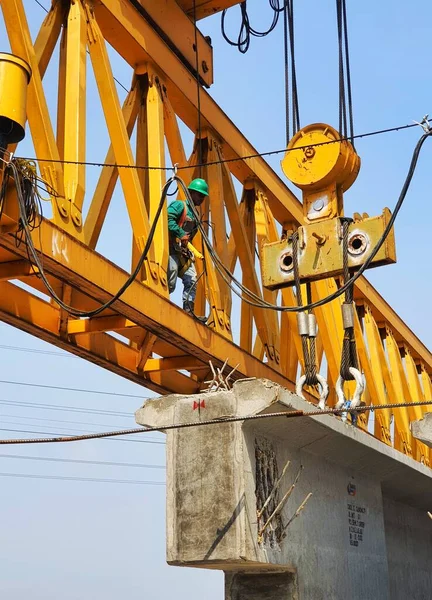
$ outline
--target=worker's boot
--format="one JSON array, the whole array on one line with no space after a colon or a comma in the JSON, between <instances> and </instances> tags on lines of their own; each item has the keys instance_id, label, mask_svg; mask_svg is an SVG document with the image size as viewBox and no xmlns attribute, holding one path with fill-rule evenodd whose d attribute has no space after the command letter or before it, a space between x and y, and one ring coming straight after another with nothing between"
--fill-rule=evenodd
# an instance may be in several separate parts
<instances>
[{"instance_id":1,"label":"worker's boot","mask_svg":"<svg viewBox=\"0 0 432 600\"><path fill-rule=\"evenodd\" d=\"M189 314L197 320L201 322L202 323L206 323L207 321L207 317L205 316L199 316L195 315L194 310L194 302L190 301L188 301L183 303L183 308L186 313Z\"/></svg>"}]
</instances>

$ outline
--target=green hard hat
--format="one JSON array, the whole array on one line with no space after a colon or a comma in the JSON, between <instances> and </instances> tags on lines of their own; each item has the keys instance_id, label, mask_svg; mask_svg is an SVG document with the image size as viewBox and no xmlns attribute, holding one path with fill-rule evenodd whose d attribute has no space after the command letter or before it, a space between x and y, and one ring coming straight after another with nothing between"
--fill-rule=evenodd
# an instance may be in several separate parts
<instances>
[{"instance_id":1,"label":"green hard hat","mask_svg":"<svg viewBox=\"0 0 432 600\"><path fill-rule=\"evenodd\" d=\"M188 189L191 190L198 192L204 195L204 196L208 196L209 194L209 190L207 182L204 179L198 178L196 179L195 179L189 184Z\"/></svg>"}]
</instances>

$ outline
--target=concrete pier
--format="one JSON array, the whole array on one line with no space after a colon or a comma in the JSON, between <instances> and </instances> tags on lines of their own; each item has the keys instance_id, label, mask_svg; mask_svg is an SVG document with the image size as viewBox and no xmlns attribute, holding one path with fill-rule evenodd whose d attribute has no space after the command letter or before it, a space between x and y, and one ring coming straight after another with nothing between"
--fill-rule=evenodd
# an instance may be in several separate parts
<instances>
[{"instance_id":1,"label":"concrete pier","mask_svg":"<svg viewBox=\"0 0 432 600\"><path fill-rule=\"evenodd\" d=\"M172 565L224 569L226 578L225 600L317 600L332 599L429 600L432 596L432 523L427 514L432 505L432 470L333 416L291 418L274 418L196 427L167 432L167 560ZM173 395L150 400L136 413L137 423L161 428L174 423L198 422L219 417L254 415L276 411L311 410L311 405L282 387L266 380L244 380L235 384L233 390L192 396ZM305 500L309 499L297 517L293 516Z\"/></svg>"}]
</instances>

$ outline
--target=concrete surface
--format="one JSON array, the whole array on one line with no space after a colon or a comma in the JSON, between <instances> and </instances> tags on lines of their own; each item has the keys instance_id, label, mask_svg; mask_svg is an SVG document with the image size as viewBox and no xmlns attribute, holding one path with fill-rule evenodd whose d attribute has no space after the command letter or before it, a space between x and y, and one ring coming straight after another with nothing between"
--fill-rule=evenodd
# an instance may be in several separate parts
<instances>
[{"instance_id":1,"label":"concrete surface","mask_svg":"<svg viewBox=\"0 0 432 600\"><path fill-rule=\"evenodd\" d=\"M326 415L290 419L274 418L167 431L167 561L174 565L223 569L226 573L226 600L285 599L316 600L349 598L354 600L411 598L421 600L426 590L431 589L432 555L432 522L425 512L432 507L432 473L430 469L335 417ZM190 396L173 395L148 401L136 414L137 423L161 427L175 423L195 422L226 416L241 416L279 411L310 410L312 405L268 380L244 380L235 384L232 391ZM292 484L300 470L301 475L286 504L261 536L260 530ZM287 471L263 516L258 520L257 514L288 461ZM302 513L287 526L295 511L310 492L311 496ZM196 407L203 399L205 406Z\"/></svg>"},{"instance_id":2,"label":"concrete surface","mask_svg":"<svg viewBox=\"0 0 432 600\"><path fill-rule=\"evenodd\" d=\"M425 414L423 419L417 421L411 422L411 429L413 436L432 448L432 412L430 412Z\"/></svg>"}]
</instances>

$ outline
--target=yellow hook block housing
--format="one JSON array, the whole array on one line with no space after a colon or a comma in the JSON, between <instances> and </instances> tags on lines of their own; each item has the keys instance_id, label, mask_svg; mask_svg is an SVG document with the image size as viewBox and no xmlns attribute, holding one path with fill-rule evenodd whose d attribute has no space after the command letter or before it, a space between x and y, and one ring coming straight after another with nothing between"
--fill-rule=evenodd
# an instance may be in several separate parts
<instances>
[{"instance_id":1,"label":"yellow hook block housing","mask_svg":"<svg viewBox=\"0 0 432 600\"><path fill-rule=\"evenodd\" d=\"M291 140L281 165L285 174L303 193L304 224L298 227L298 239L297 260L301 283L342 275L343 271L344 242L342 232L343 194L354 183L360 168L360 159L349 140L340 140L339 132L327 124L312 124L299 131ZM349 227L347 240L348 266L351 272L358 270L369 257L382 237L391 217L390 211L386 207L381 216L373 217L356 213ZM264 287L274 290L295 284L293 246L291 236L283 240L262 245L262 274ZM395 263L396 259L394 232L393 227L369 266Z\"/></svg>"},{"instance_id":2,"label":"yellow hook block housing","mask_svg":"<svg viewBox=\"0 0 432 600\"><path fill-rule=\"evenodd\" d=\"M6 145L19 142L25 137L26 110L27 96L27 89L31 76L31 69L27 62L19 57L6 53L0 53L0 137Z\"/></svg>"},{"instance_id":3,"label":"yellow hook block housing","mask_svg":"<svg viewBox=\"0 0 432 600\"><path fill-rule=\"evenodd\" d=\"M340 140L340 134L332 127L325 124L319 123L310 125L300 130L290 141L285 156L281 163L282 169L287 178L303 191L304 216L307 222L329 219L343 214L342 195L353 184L360 170L360 159L349 140Z\"/></svg>"}]
</instances>

